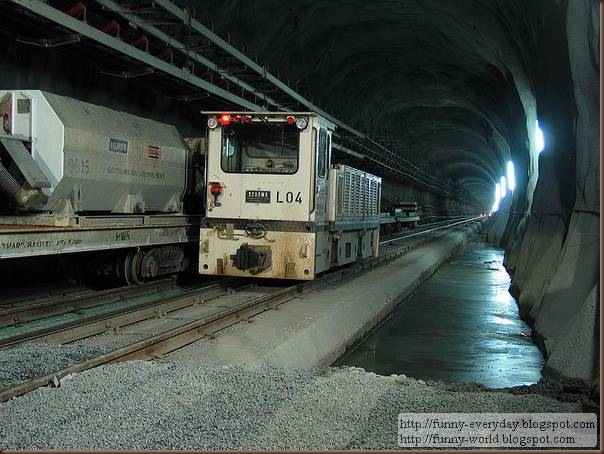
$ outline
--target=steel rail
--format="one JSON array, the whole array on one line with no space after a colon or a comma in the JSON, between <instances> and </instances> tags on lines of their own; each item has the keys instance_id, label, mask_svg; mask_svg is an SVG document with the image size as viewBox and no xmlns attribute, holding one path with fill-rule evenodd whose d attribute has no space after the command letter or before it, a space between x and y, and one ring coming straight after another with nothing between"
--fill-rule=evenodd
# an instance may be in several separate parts
<instances>
[{"instance_id":1,"label":"steel rail","mask_svg":"<svg viewBox=\"0 0 604 454\"><path fill-rule=\"evenodd\" d=\"M0 349L10 348L22 343L34 341L54 343L68 343L80 339L105 332L110 329L118 329L124 326L152 318L160 314L167 313L196 304L201 299L211 299L228 293L229 289L228 285L235 282L235 279L223 279L221 282L210 284L182 295L143 303L126 308L121 308L113 311L60 324L46 328L24 333L4 339L0 339ZM242 282L237 288L245 287L246 283Z\"/></svg>"},{"instance_id":2,"label":"steel rail","mask_svg":"<svg viewBox=\"0 0 604 454\"><path fill-rule=\"evenodd\" d=\"M231 325L239 322L250 316L263 312L278 304L291 300L301 285L301 283L266 296L257 298L237 307L227 309L211 316L199 319L195 321L128 345L110 352L29 381L0 392L0 402L7 400L51 383L55 383L67 375L84 371L105 364L136 359L150 359L177 349Z\"/></svg>"},{"instance_id":3,"label":"steel rail","mask_svg":"<svg viewBox=\"0 0 604 454\"><path fill-rule=\"evenodd\" d=\"M387 240L380 242L380 245L387 244L404 239L411 238L416 236L425 234L429 233L446 228L455 227L453 226L464 224L481 219L483 217L479 216L468 219L464 219L464 220L451 223L441 226L431 228L417 232L412 233L403 235L399 237Z\"/></svg>"},{"instance_id":4,"label":"steel rail","mask_svg":"<svg viewBox=\"0 0 604 454\"><path fill-rule=\"evenodd\" d=\"M412 232L406 232L409 233L419 233L424 231L431 227L439 225L447 225L452 222L460 220L467 219L469 218L466 216L459 216L455 217L450 217L445 220L433 222L432 223L420 224L413 228L407 230L412 230ZM381 245L384 241L392 239L395 235L402 234L403 230L398 232L393 232L386 234L380 234L381 239L380 243ZM399 238L398 236L395 238Z\"/></svg>"},{"instance_id":5,"label":"steel rail","mask_svg":"<svg viewBox=\"0 0 604 454\"><path fill-rule=\"evenodd\" d=\"M4 339L0 339L0 349L9 347L25 342L35 340L49 342L66 343L106 331L109 327L116 328L152 317L157 311L168 312L188 306L185 300L197 294L191 293L186 295L144 303L135 306L77 320L21 334ZM69 312L85 308L110 304L142 294L147 294L151 291L157 292L170 288L176 288L176 282L172 279L165 279L161 281L146 283L142 285L128 286L83 294L78 294L67 298L63 297L53 297L37 303L0 310L0 323L8 321L16 323ZM202 292L205 299L215 297L211 293L214 289L218 290L217 296L222 293L218 289L232 281L224 280L219 282L205 286L195 292ZM397 241L429 231L425 228L412 234L407 234L379 242L383 244ZM443 227L450 225L450 221L442 221L431 225L447 223Z\"/></svg>"},{"instance_id":6,"label":"steel rail","mask_svg":"<svg viewBox=\"0 0 604 454\"><path fill-rule=\"evenodd\" d=\"M276 307L328 283L343 280L367 269L385 264L397 258L413 248L414 244L407 244L381 256L374 257L348 267L339 269L313 281L303 282L251 300L238 306L230 308L213 315L199 319L178 327L125 346L94 358L87 360L20 384L16 386L0 392L0 402L8 400L52 383L60 386L60 380L68 375L81 372L101 365L137 359L152 359L190 344L234 324L247 320L251 317ZM463 223L471 222L474 218Z\"/></svg>"},{"instance_id":7,"label":"steel rail","mask_svg":"<svg viewBox=\"0 0 604 454\"><path fill-rule=\"evenodd\" d=\"M10 307L4 309L0 309L0 328L11 324L34 320L45 317L50 316L103 304L114 302L142 293L146 293L152 291L159 291L176 285L175 279L163 279L158 281L149 282L139 285L124 286L120 287L97 291L90 290L89 292L72 295L62 296L52 296L41 300L31 304L15 304Z\"/></svg>"},{"instance_id":8,"label":"steel rail","mask_svg":"<svg viewBox=\"0 0 604 454\"><path fill-rule=\"evenodd\" d=\"M24 293L24 287L8 287L3 290L0 299L0 311L14 308L20 305L30 304L34 301L45 301L50 298L63 298L86 294L91 291L90 287L74 285L68 285L55 287L46 283L31 284L26 287L27 293Z\"/></svg>"}]
</instances>

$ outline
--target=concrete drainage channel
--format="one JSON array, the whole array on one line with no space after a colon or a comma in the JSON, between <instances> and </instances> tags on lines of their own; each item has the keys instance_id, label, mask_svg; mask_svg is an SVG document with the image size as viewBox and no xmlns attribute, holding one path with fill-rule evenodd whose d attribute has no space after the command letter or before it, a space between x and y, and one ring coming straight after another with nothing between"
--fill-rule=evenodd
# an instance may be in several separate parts
<instances>
[{"instance_id":1,"label":"concrete drainage channel","mask_svg":"<svg viewBox=\"0 0 604 454\"><path fill-rule=\"evenodd\" d=\"M155 338L163 347L157 349L143 340L135 351L114 349L99 364L125 359L156 357L178 346L183 347L156 361L129 361L64 376L62 380L55 374L57 388L43 387L0 404L0 448L27 449L396 449L396 417L400 411L572 411L577 405L553 400L537 394L517 395L487 392L479 386L428 383L401 375L382 377L353 368L334 369L318 367L329 363L380 320L479 227L475 224L448 232L428 244L403 246L389 259L382 257L377 262L385 265L369 269L369 263L346 270L310 284L281 289L256 298L255 305L248 301L248 313L233 309L238 303L232 303L230 316L215 319L180 332L181 337ZM297 304L284 304L294 298Z\"/></svg>"}]
</instances>

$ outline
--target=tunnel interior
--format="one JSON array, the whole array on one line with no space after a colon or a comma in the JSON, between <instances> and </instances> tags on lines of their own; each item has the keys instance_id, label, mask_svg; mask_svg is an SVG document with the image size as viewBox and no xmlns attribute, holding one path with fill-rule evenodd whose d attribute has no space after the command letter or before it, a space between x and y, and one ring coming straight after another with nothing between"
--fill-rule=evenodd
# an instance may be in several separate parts
<instances>
[{"instance_id":1,"label":"tunnel interior","mask_svg":"<svg viewBox=\"0 0 604 454\"><path fill-rule=\"evenodd\" d=\"M265 1L261 2L229 1L205 6L189 3L222 36L275 71L294 88L316 100L322 108L382 142L422 172L457 187L474 202L463 209L490 212L494 209L496 184L507 174L508 161L514 163L515 189L501 200L488 238L506 248L506 267L513 277L511 290L519 302L522 315L530 322L548 358L546 371L590 380L599 374L598 302L599 298L599 71L599 3L595 1L430 1L307 1L294 2ZM455 210L456 204L423 190L418 198L425 202ZM399 194L412 190L386 180L385 192ZM537 123L544 137L541 146Z\"/></svg>"},{"instance_id":2,"label":"tunnel interior","mask_svg":"<svg viewBox=\"0 0 604 454\"><path fill-rule=\"evenodd\" d=\"M394 200L418 200L437 214L462 213L494 213L487 239L505 248L505 266L512 276L511 291L519 302L521 314L530 324L547 357L546 368L550 373L590 380L599 375L599 244L600 176L599 138L600 6L596 0L449 0L379 0L371 2L356 0L242 1L202 2L193 0L176 2L198 20L323 109L378 142L408 165L409 172L427 184L417 186L410 180L384 177L384 195ZM111 66L111 61L97 59L93 53L76 55L70 46L48 49L31 46L13 38L34 32L6 15L2 29L7 44L0 58L0 80L3 88L40 88L176 125L187 136L204 135L200 111L222 108L224 104L214 99L182 101L148 84L145 78L119 79L100 71ZM501 194L503 176L509 185L509 162L514 163L515 189ZM445 195L429 186L443 184L453 189ZM541 147L537 123L544 134Z\"/></svg>"}]
</instances>

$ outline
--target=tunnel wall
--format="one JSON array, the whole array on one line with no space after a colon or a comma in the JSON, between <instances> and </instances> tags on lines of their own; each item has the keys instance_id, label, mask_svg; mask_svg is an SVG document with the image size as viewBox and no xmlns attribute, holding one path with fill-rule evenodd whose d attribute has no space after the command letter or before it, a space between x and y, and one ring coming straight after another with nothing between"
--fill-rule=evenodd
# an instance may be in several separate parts
<instances>
[{"instance_id":1,"label":"tunnel wall","mask_svg":"<svg viewBox=\"0 0 604 454\"><path fill-rule=\"evenodd\" d=\"M413 201L418 202L418 208L421 214L421 218L420 222L436 222L450 216L461 215L470 213L476 215L476 209L469 207L463 205L456 200L410 186L390 178L382 178L382 188L381 211L386 212L394 203L402 201Z\"/></svg>"},{"instance_id":2,"label":"tunnel wall","mask_svg":"<svg viewBox=\"0 0 604 454\"><path fill-rule=\"evenodd\" d=\"M533 325L534 336L546 354L547 360L544 372L589 380L599 375L599 224L600 220L599 91L599 3L591 0L577 0L567 4L557 4L545 9L549 13L544 15L545 33L554 42L563 42L566 47L562 53L568 58L568 66L561 67L559 57L543 47L542 75L535 78L535 91L539 118L546 138L546 146L538 158L538 179L530 209L526 214L519 210L519 202L496 215L507 222L494 222L491 237L502 242L506 249L505 265L512 276L512 291L517 296L521 312ZM506 234L501 231L502 223L508 224ZM557 8L566 8L566 13L560 15ZM556 21L560 16L565 19L561 24Z\"/></svg>"}]
</instances>

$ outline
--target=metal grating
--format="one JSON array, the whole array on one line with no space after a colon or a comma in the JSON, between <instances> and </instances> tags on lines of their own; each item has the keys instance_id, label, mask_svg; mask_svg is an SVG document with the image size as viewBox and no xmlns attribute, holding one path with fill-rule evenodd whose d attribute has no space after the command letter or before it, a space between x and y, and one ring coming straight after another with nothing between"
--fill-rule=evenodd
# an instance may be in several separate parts
<instances>
[{"instance_id":1,"label":"metal grating","mask_svg":"<svg viewBox=\"0 0 604 454\"><path fill-rule=\"evenodd\" d=\"M337 213L338 217L361 219L369 217L379 216L379 200L381 184L381 178L375 176L360 170L344 165L337 165Z\"/></svg>"}]
</instances>

